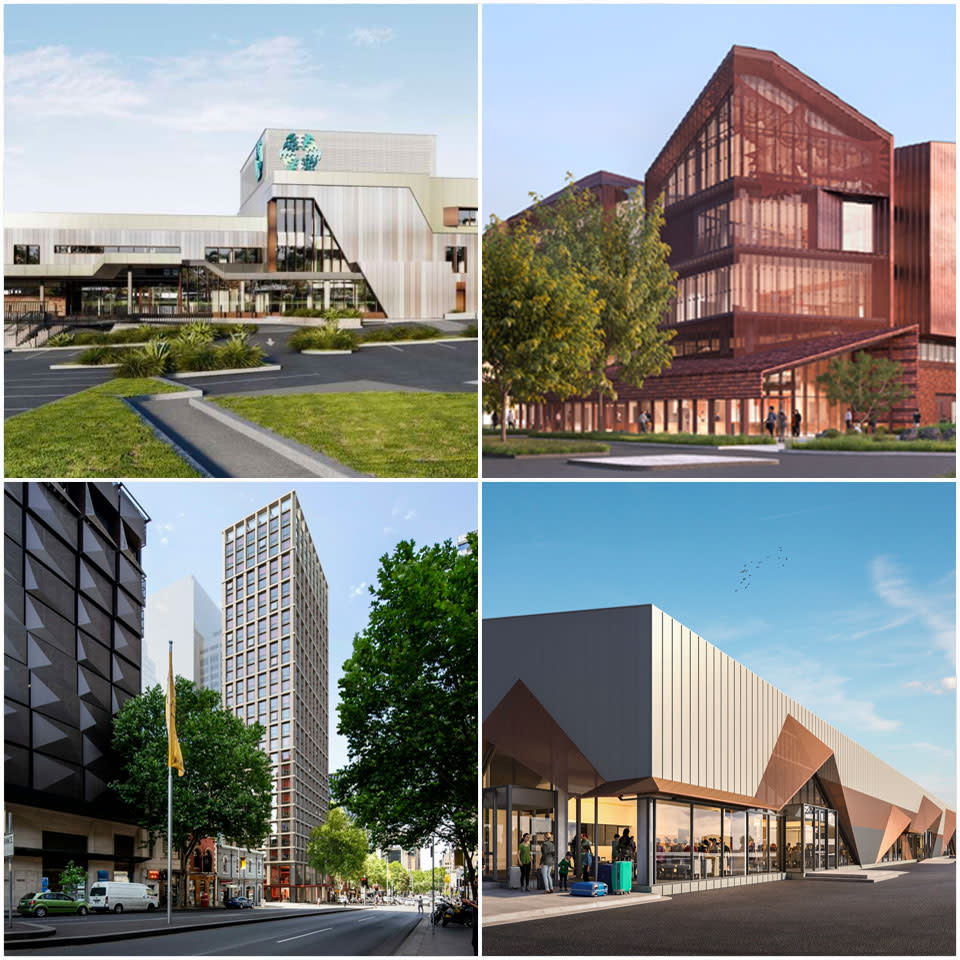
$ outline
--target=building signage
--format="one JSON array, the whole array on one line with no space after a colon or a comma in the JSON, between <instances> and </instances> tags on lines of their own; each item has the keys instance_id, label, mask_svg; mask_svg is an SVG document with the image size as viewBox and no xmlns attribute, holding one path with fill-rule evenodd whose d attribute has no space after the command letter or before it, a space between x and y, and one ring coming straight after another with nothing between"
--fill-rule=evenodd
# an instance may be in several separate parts
<instances>
[{"instance_id":1,"label":"building signage","mask_svg":"<svg viewBox=\"0 0 960 960\"><path fill-rule=\"evenodd\" d=\"M104 881L109 880L109 871L102 869L97 870L97 879L100 881Z\"/></svg>"},{"instance_id":2,"label":"building signage","mask_svg":"<svg viewBox=\"0 0 960 960\"><path fill-rule=\"evenodd\" d=\"M309 171L315 170L321 156L321 152L312 134L299 134L292 132L286 136L279 154L280 159L285 169Z\"/></svg>"},{"instance_id":3,"label":"building signage","mask_svg":"<svg viewBox=\"0 0 960 960\"><path fill-rule=\"evenodd\" d=\"M149 870L147 873L147 880L160 880L160 874L159 870Z\"/></svg>"},{"instance_id":4,"label":"building signage","mask_svg":"<svg viewBox=\"0 0 960 960\"><path fill-rule=\"evenodd\" d=\"M41 890L45 892L49 889L49 878L45 876L41 878Z\"/></svg>"},{"instance_id":5,"label":"building signage","mask_svg":"<svg viewBox=\"0 0 960 960\"><path fill-rule=\"evenodd\" d=\"M264 146L262 137L255 146L255 162L256 178L259 183L262 179L264 154Z\"/></svg>"},{"instance_id":6,"label":"building signage","mask_svg":"<svg viewBox=\"0 0 960 960\"><path fill-rule=\"evenodd\" d=\"M12 832L4 834L4 857L7 858L14 856L14 835Z\"/></svg>"}]
</instances>

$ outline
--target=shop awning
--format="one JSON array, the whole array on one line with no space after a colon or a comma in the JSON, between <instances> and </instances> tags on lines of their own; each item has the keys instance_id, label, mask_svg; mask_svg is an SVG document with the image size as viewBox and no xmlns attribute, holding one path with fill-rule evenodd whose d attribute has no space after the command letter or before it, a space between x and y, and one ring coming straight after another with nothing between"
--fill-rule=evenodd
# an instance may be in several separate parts
<instances>
[{"instance_id":1,"label":"shop awning","mask_svg":"<svg viewBox=\"0 0 960 960\"><path fill-rule=\"evenodd\" d=\"M656 777L608 781L583 794L583 798L623 796L676 796L694 800L703 800L716 803L763 809L776 809L758 801L753 797L732 792L712 789Z\"/></svg>"}]
</instances>

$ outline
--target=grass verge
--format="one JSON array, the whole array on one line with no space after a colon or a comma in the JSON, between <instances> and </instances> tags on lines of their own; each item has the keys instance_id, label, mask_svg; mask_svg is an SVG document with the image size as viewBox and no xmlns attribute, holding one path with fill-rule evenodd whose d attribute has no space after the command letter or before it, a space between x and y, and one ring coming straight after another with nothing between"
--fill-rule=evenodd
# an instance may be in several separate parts
<instances>
[{"instance_id":1,"label":"grass verge","mask_svg":"<svg viewBox=\"0 0 960 960\"><path fill-rule=\"evenodd\" d=\"M817 438L793 445L791 450L798 451L810 450L819 451L829 450L838 451L877 452L956 452L956 440L909 440L905 441L889 437L875 437L871 435L848 435L831 438Z\"/></svg>"},{"instance_id":2,"label":"grass verge","mask_svg":"<svg viewBox=\"0 0 960 960\"><path fill-rule=\"evenodd\" d=\"M234 413L321 452L357 470L380 477L477 477L476 431L476 395L472 393L428 393L366 392L319 394L315 393L272 396L215 396L208 399Z\"/></svg>"},{"instance_id":3,"label":"grass verge","mask_svg":"<svg viewBox=\"0 0 960 960\"><path fill-rule=\"evenodd\" d=\"M122 402L122 397L154 393L175 392L177 388L154 379L117 379L9 418L5 423L5 476L13 477L197 477L197 473L147 427L139 417Z\"/></svg>"},{"instance_id":4,"label":"grass verge","mask_svg":"<svg viewBox=\"0 0 960 960\"><path fill-rule=\"evenodd\" d=\"M498 438L486 436L483 438L482 451L485 456L509 457L554 454L606 453L610 450L607 444L590 440L577 440L549 437L508 437L505 443Z\"/></svg>"}]
</instances>

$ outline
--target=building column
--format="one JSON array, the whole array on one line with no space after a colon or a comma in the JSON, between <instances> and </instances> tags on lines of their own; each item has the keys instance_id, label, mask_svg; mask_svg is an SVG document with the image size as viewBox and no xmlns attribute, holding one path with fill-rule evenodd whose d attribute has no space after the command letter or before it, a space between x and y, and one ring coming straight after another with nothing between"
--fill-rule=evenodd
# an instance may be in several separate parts
<instances>
[{"instance_id":1,"label":"building column","mask_svg":"<svg viewBox=\"0 0 960 960\"><path fill-rule=\"evenodd\" d=\"M326 310L330 308L330 282L325 282L323 286L323 309Z\"/></svg>"},{"instance_id":2,"label":"building column","mask_svg":"<svg viewBox=\"0 0 960 960\"><path fill-rule=\"evenodd\" d=\"M128 314L132 313L133 294L132 273L132 269L128 267L127 272L127 310Z\"/></svg>"},{"instance_id":3,"label":"building column","mask_svg":"<svg viewBox=\"0 0 960 960\"><path fill-rule=\"evenodd\" d=\"M245 281L241 280L239 283L239 298L240 296L238 315L242 318L245 306Z\"/></svg>"}]
</instances>

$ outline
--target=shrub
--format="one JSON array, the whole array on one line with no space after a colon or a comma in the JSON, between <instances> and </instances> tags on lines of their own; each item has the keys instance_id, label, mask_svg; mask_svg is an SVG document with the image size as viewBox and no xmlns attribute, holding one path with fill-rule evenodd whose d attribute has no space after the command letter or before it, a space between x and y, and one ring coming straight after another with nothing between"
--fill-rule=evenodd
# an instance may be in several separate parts
<instances>
[{"instance_id":1,"label":"shrub","mask_svg":"<svg viewBox=\"0 0 960 960\"><path fill-rule=\"evenodd\" d=\"M180 343L198 346L210 343L215 339L215 331L212 325L204 321L194 321L182 326L177 333L176 338Z\"/></svg>"},{"instance_id":2,"label":"shrub","mask_svg":"<svg viewBox=\"0 0 960 960\"><path fill-rule=\"evenodd\" d=\"M181 372L186 371L200 371L214 369L215 349L211 342L207 341L196 342L177 339L172 342L170 348L171 369Z\"/></svg>"},{"instance_id":3,"label":"shrub","mask_svg":"<svg viewBox=\"0 0 960 960\"><path fill-rule=\"evenodd\" d=\"M297 351L308 349L333 350L352 350L354 346L354 339L348 331L339 330L335 321L327 320L322 327L304 327L294 332L287 341L290 348Z\"/></svg>"},{"instance_id":4,"label":"shrub","mask_svg":"<svg viewBox=\"0 0 960 960\"><path fill-rule=\"evenodd\" d=\"M131 351L124 351L125 355L116 373L116 377L129 378L135 378L157 376L164 372L165 364L164 358L153 354L148 354L144 348Z\"/></svg>"},{"instance_id":5,"label":"shrub","mask_svg":"<svg viewBox=\"0 0 960 960\"><path fill-rule=\"evenodd\" d=\"M214 347L214 369L236 369L253 367L261 364L265 355L263 350L258 345L249 343L245 333L238 331L231 335L225 344Z\"/></svg>"},{"instance_id":6,"label":"shrub","mask_svg":"<svg viewBox=\"0 0 960 960\"><path fill-rule=\"evenodd\" d=\"M95 346L82 351L76 358L76 362L81 364L100 365L122 361L131 352L128 350L124 350L109 346Z\"/></svg>"},{"instance_id":7,"label":"shrub","mask_svg":"<svg viewBox=\"0 0 960 960\"><path fill-rule=\"evenodd\" d=\"M246 335L251 335L257 332L259 328L256 324L238 323L215 323L211 327L215 339L224 339L238 332L242 333Z\"/></svg>"},{"instance_id":8,"label":"shrub","mask_svg":"<svg viewBox=\"0 0 960 960\"><path fill-rule=\"evenodd\" d=\"M461 334L462 337L467 338L476 338L478 335L478 328L476 322L467 326Z\"/></svg>"},{"instance_id":9,"label":"shrub","mask_svg":"<svg viewBox=\"0 0 960 960\"><path fill-rule=\"evenodd\" d=\"M391 342L401 340L422 340L433 339L444 336L443 332L431 326L419 324L405 326L395 325L383 326L360 333L357 337L358 342Z\"/></svg>"},{"instance_id":10,"label":"shrub","mask_svg":"<svg viewBox=\"0 0 960 960\"><path fill-rule=\"evenodd\" d=\"M73 334L64 332L62 333L56 334L48 338L47 345L53 347L72 346L74 342Z\"/></svg>"}]
</instances>

